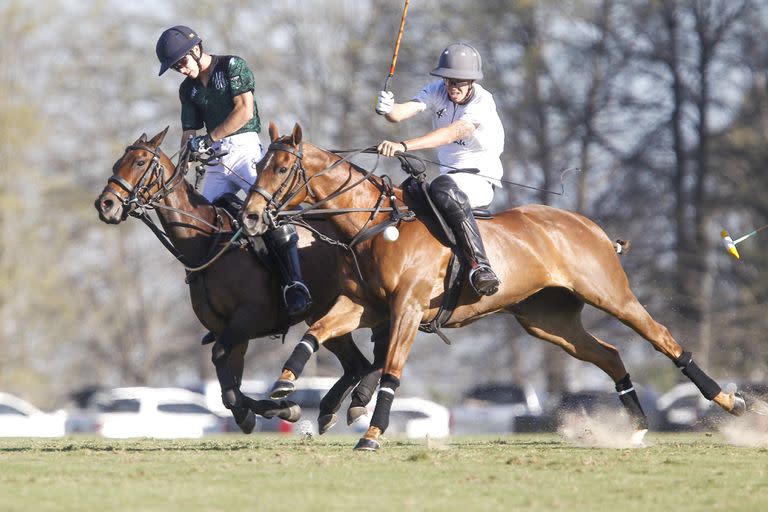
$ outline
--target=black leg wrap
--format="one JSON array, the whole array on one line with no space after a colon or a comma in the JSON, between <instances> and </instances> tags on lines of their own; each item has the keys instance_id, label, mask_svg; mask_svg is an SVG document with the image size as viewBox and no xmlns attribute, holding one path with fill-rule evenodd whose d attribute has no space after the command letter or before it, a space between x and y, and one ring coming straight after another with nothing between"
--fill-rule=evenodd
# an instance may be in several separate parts
<instances>
[{"instance_id":1,"label":"black leg wrap","mask_svg":"<svg viewBox=\"0 0 768 512\"><path fill-rule=\"evenodd\" d=\"M681 369L683 374L688 377L701 392L706 399L711 400L717 396L721 391L720 386L703 371L692 359L692 354L689 352L683 352L680 357L675 360L675 364Z\"/></svg>"},{"instance_id":2,"label":"black leg wrap","mask_svg":"<svg viewBox=\"0 0 768 512\"><path fill-rule=\"evenodd\" d=\"M337 412L345 398L347 397L353 388L360 380L359 376L348 374L344 374L331 388L320 401L319 408L320 415L327 414L333 414Z\"/></svg>"},{"instance_id":3,"label":"black leg wrap","mask_svg":"<svg viewBox=\"0 0 768 512\"><path fill-rule=\"evenodd\" d=\"M239 381L232 370L229 363L230 351L221 342L217 341L212 348L212 361L214 365L222 391L234 388L238 388L240 384Z\"/></svg>"},{"instance_id":4,"label":"black leg wrap","mask_svg":"<svg viewBox=\"0 0 768 512\"><path fill-rule=\"evenodd\" d=\"M370 424L371 426L378 427L383 434L388 426L391 407L394 399L395 390L399 387L399 379L389 374L385 374L381 379L380 389L378 394L375 409Z\"/></svg>"},{"instance_id":5,"label":"black leg wrap","mask_svg":"<svg viewBox=\"0 0 768 512\"><path fill-rule=\"evenodd\" d=\"M360 382L354 389L352 393L351 407L361 406L365 406L370 402L375 391L379 383L381 372L379 369L373 369L362 378Z\"/></svg>"},{"instance_id":6,"label":"black leg wrap","mask_svg":"<svg viewBox=\"0 0 768 512\"><path fill-rule=\"evenodd\" d=\"M297 345L284 365L284 369L290 370L296 377L300 376L306 364L313 353L319 349L319 344L316 338L310 334L305 334L301 341Z\"/></svg>"},{"instance_id":7,"label":"black leg wrap","mask_svg":"<svg viewBox=\"0 0 768 512\"><path fill-rule=\"evenodd\" d=\"M648 429L648 420L641 406L636 392L631 382L629 374L616 382L616 391L618 392L620 401L627 411L629 415L634 427L638 429Z\"/></svg>"}]
</instances>

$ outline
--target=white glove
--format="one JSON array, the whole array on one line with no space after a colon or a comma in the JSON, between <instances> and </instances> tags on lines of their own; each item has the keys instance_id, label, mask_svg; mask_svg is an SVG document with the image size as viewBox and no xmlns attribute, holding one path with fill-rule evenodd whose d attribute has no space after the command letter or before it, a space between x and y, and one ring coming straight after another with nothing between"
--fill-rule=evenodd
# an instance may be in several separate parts
<instances>
[{"instance_id":1,"label":"white glove","mask_svg":"<svg viewBox=\"0 0 768 512\"><path fill-rule=\"evenodd\" d=\"M391 112L394 106L394 94L390 91L383 90L379 92L379 93L375 109L378 114L383 115L387 114Z\"/></svg>"}]
</instances>

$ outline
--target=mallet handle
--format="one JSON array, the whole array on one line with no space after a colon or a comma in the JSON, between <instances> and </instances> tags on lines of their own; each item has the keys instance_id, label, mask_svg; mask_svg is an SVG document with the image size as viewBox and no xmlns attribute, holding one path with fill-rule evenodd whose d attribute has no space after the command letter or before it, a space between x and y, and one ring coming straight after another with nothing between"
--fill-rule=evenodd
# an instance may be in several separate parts
<instances>
[{"instance_id":1,"label":"mallet handle","mask_svg":"<svg viewBox=\"0 0 768 512\"><path fill-rule=\"evenodd\" d=\"M383 90L388 91L388 88L390 80L393 76L395 71L399 48L404 30L406 18L409 2L409 0L405 0L405 3L399 29L394 48L391 64L387 78L386 78Z\"/></svg>"},{"instance_id":2,"label":"mallet handle","mask_svg":"<svg viewBox=\"0 0 768 512\"><path fill-rule=\"evenodd\" d=\"M749 238L766 229L768 229L768 224L762 226L743 236L732 242L735 244L737 244Z\"/></svg>"}]
</instances>

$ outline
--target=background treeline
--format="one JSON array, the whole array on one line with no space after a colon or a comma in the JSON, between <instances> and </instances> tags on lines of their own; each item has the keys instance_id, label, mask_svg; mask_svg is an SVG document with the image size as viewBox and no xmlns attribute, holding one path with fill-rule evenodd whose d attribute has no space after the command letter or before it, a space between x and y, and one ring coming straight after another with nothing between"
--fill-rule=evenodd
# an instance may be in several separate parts
<instances>
[{"instance_id":1,"label":"background treeline","mask_svg":"<svg viewBox=\"0 0 768 512\"><path fill-rule=\"evenodd\" d=\"M212 375L208 349L197 343L203 331L190 309L181 267L136 220L117 227L100 224L92 205L124 148L145 131L150 136L171 125L164 149L174 154L179 138L178 74L158 77L154 45L162 29L181 22L199 30L207 52L243 55L257 75L256 96L263 122L275 120L283 133L300 121L308 140L332 148L369 147L383 138L405 139L429 129L426 117L396 127L373 113L374 99L386 76L402 9L400 0L87 2L7 0L0 5L0 235L0 389L18 392L46 406L61 403L70 392L86 385L189 383ZM738 236L768 222L768 177L763 169L768 156L768 4L755 0L428 1L412 1L392 87L398 100L406 100L426 82L441 50L454 40L475 45L484 57L484 86L493 92L506 129L505 178L540 190L510 185L498 191L495 209L540 202L581 212L599 222L613 238L631 239L633 249L622 259L639 298L716 377L768 378L767 301L766 235L741 244L742 261L731 259L721 246L721 227ZM488 380L529 381L552 390L590 384L612 389L608 377L525 335L510 318L494 317L450 334L457 342L448 348L437 337L419 335L403 388L449 401L469 385ZM619 346L635 381L665 389L678 377L675 367L624 326L590 310L586 321L598 336ZM273 339L252 342L248 372L273 377L303 328L297 327L285 347ZM314 372L335 374L336 364L323 354L315 362ZM399 180L398 167L389 161L380 168ZM369 354L364 331L356 337Z\"/></svg>"}]
</instances>

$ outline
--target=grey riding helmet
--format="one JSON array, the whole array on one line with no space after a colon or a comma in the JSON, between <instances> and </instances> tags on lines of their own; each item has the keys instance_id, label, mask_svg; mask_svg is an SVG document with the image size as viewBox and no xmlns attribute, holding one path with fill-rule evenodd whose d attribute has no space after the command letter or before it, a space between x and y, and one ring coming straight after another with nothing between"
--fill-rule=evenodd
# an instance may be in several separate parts
<instances>
[{"instance_id":1,"label":"grey riding helmet","mask_svg":"<svg viewBox=\"0 0 768 512\"><path fill-rule=\"evenodd\" d=\"M481 58L479 53L475 48L468 44L464 43L456 43L448 46L440 55L437 67L430 72L430 75L446 78L473 80L483 79Z\"/></svg>"},{"instance_id":2,"label":"grey riding helmet","mask_svg":"<svg viewBox=\"0 0 768 512\"><path fill-rule=\"evenodd\" d=\"M181 25L177 25L166 30L162 33L156 44L156 53L161 65L159 75L161 75L188 53L193 48L202 41L195 31L188 27Z\"/></svg>"}]
</instances>

